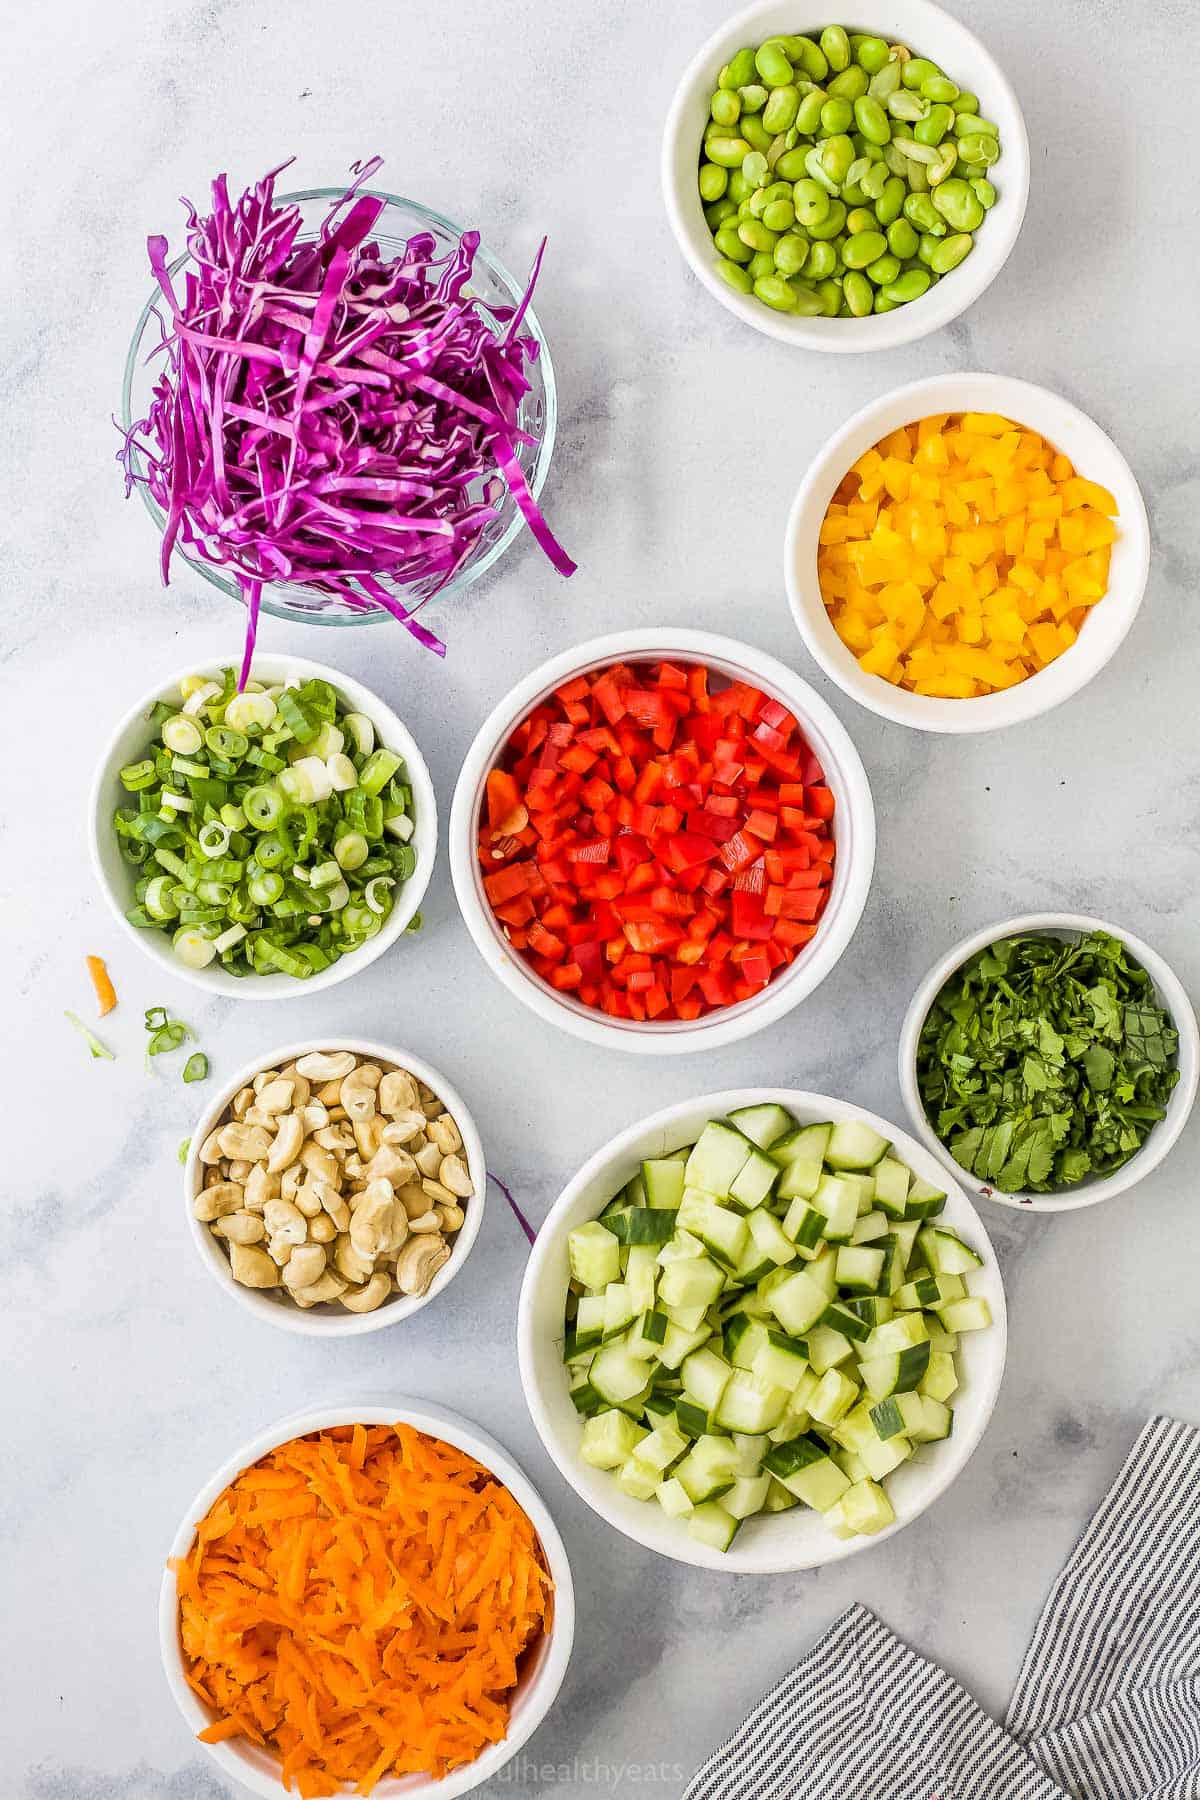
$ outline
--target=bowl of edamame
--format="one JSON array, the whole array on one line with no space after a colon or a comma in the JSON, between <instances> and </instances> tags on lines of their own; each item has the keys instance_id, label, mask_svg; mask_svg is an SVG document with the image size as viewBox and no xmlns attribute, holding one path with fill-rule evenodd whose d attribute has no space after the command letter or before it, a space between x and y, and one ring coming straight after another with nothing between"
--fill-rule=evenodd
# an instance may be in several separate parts
<instances>
[{"instance_id":1,"label":"bowl of edamame","mask_svg":"<svg viewBox=\"0 0 1200 1800\"><path fill-rule=\"evenodd\" d=\"M870 0L842 24L831 18L828 0L758 0L714 34L687 67L676 92L663 134L662 183L670 223L684 257L707 290L743 322L785 343L832 353L894 348L939 330L972 304L1000 272L1019 235L1028 195L1030 151L1020 105L1004 73L979 40L930 0Z\"/></svg>"}]
</instances>

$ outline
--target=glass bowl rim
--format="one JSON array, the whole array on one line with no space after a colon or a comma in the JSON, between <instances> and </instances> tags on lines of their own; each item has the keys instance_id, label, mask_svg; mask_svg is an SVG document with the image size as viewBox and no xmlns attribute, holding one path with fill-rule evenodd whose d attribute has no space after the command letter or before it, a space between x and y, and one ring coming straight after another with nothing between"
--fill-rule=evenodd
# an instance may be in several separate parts
<instances>
[{"instance_id":1,"label":"glass bowl rim","mask_svg":"<svg viewBox=\"0 0 1200 1800\"><path fill-rule=\"evenodd\" d=\"M544 391L545 425L527 481L534 500L540 497L549 469L557 433L557 388L549 344L531 302L522 323L539 347L537 359ZM261 612L298 623L332 627L391 621L392 615L381 608L326 613L301 609L286 600L286 585L277 583L262 586ZM471 587L496 564L527 523L516 504L506 529L481 557L471 559L431 600L438 600ZM162 302L161 290L156 285L139 315L126 358L121 387L121 429L127 433L132 427L132 388L139 366L139 350L151 316ZM465 230L449 217L406 196L366 187L355 190L357 197L376 198L462 240ZM236 579L220 568L188 555L177 545L178 558L189 570L243 605L244 599ZM525 289L481 238L476 256L517 302ZM346 186L299 189L277 196L279 205L315 200L344 198ZM166 516L143 481L136 486L149 515L161 535ZM192 259L186 249L166 265L172 277Z\"/></svg>"}]
</instances>

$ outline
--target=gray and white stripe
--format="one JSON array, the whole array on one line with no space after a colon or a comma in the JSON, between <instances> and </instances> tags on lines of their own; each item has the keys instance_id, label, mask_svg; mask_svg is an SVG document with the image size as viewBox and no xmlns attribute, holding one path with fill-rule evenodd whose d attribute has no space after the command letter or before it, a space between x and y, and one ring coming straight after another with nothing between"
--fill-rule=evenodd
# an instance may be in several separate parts
<instances>
[{"instance_id":1,"label":"gray and white stripe","mask_svg":"<svg viewBox=\"0 0 1200 1800\"><path fill-rule=\"evenodd\" d=\"M949 1675L904 1644L861 1605L846 1612L699 1770L684 1800L1065 1800L1200 1800L1200 1432L1161 1416L1149 1422L1050 1593L1023 1665L1002 1730Z\"/></svg>"}]
</instances>

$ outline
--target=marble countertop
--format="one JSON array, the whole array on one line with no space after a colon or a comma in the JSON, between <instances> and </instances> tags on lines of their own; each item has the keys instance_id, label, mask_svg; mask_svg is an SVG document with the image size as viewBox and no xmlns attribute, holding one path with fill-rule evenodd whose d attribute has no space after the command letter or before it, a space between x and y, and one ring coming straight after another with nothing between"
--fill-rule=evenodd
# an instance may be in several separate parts
<instances>
[{"instance_id":1,"label":"marble countertop","mask_svg":"<svg viewBox=\"0 0 1200 1800\"><path fill-rule=\"evenodd\" d=\"M749 334L703 294L674 250L657 192L658 130L678 69L728 9L722 0L608 0L587 10L538 3L331 7L319 0L64 0L10 20L5 256L0 264L0 560L6 592L0 964L10 1145L0 1213L6 1476L0 1487L3 1788L16 1800L213 1800L232 1793L178 1718L159 1669L155 1607L165 1548L192 1493L241 1441L299 1405L410 1393L460 1407L501 1437L544 1493L566 1537L579 1594L576 1653L557 1706L515 1765L483 1793L681 1792L689 1772L844 1605L862 1599L1000 1711L1048 1584L1150 1410L1200 1418L1200 1337L1184 1261L1193 1251L1200 1126L1143 1187L1104 1207L1052 1220L987 1210L1011 1305L1009 1368L988 1436L950 1493L900 1537L822 1572L773 1580L710 1577L644 1553L592 1517L548 1462L523 1406L512 1338L526 1242L496 1197L469 1265L445 1299L403 1329L329 1345L284 1336L221 1301L184 1236L176 1158L197 1094L141 1060L142 1008L164 1002L192 1022L221 1072L286 1039L358 1032L410 1046L448 1074L473 1107L491 1162L537 1222L585 1154L640 1114L700 1091L757 1082L825 1089L902 1120L894 1063L897 1030L914 983L950 941L992 918L1048 906L1096 912L1149 939L1200 993L1200 741L1196 738L1195 597L1199 576L1195 315L1200 243L1179 206L1200 149L1195 114L1161 106L1190 14L1184 0L956 0L1012 76L1034 144L1031 210L1013 258L985 297L949 330L904 351L862 358L810 357ZM672 621L740 635L790 662L830 699L859 745L874 787L880 835L877 875L856 941L816 996L772 1029L715 1055L657 1063L598 1052L536 1023L483 969L457 913L442 852L425 908L426 930L337 991L266 1007L211 1000L158 973L120 934L95 889L84 850L85 799L94 754L116 715L159 674L240 641L241 613L185 570L161 592L154 537L140 504L123 505L111 423L131 327L147 291L145 233L180 228L178 201L223 168L237 187L294 150L297 185L335 182L357 156L380 150L386 182L472 224L518 270L550 233L537 307L554 349L563 418L545 503L581 572L564 584L525 539L481 587L436 615L450 652L442 666L385 626L333 633L265 623L264 644L336 662L399 709L425 749L443 808L479 719L534 662L602 629ZM999 736L940 740L884 725L828 686L797 640L781 589L780 542L789 500L811 454L853 409L902 379L969 367L994 369L1058 387L1111 430L1143 482L1155 539L1147 602L1126 645L1089 691L1051 716ZM120 1059L92 1065L61 1013L89 1009L84 952L107 954L122 1000L106 1031ZM1166 172L1144 134L1154 119L1170 147Z\"/></svg>"}]
</instances>

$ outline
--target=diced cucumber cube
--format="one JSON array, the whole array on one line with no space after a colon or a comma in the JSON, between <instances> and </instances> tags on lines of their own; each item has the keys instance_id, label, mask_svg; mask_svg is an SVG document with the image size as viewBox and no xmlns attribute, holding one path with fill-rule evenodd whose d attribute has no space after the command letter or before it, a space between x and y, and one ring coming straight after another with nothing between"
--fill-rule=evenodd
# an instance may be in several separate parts
<instances>
[{"instance_id":1,"label":"diced cucumber cube","mask_svg":"<svg viewBox=\"0 0 1200 1800\"><path fill-rule=\"evenodd\" d=\"M571 1276L586 1288L594 1290L602 1289L619 1278L619 1241L598 1219L575 1228L568 1234L568 1253Z\"/></svg>"},{"instance_id":2,"label":"diced cucumber cube","mask_svg":"<svg viewBox=\"0 0 1200 1800\"><path fill-rule=\"evenodd\" d=\"M611 1406L619 1406L629 1401L647 1387L651 1374L651 1364L632 1355L620 1344L605 1347L598 1352L591 1366L590 1377L593 1386Z\"/></svg>"},{"instance_id":3,"label":"diced cucumber cube","mask_svg":"<svg viewBox=\"0 0 1200 1800\"><path fill-rule=\"evenodd\" d=\"M967 1293L964 1277L954 1275L937 1276L928 1274L918 1276L898 1289L893 1297L896 1308L900 1310L917 1310L939 1307L951 1301L964 1298Z\"/></svg>"},{"instance_id":4,"label":"diced cucumber cube","mask_svg":"<svg viewBox=\"0 0 1200 1800\"><path fill-rule=\"evenodd\" d=\"M858 1399L860 1391L856 1383L836 1368L831 1368L821 1379L816 1392L808 1402L808 1410L813 1420L822 1425L833 1426L848 1412Z\"/></svg>"},{"instance_id":5,"label":"diced cucumber cube","mask_svg":"<svg viewBox=\"0 0 1200 1800\"><path fill-rule=\"evenodd\" d=\"M809 1433L802 1433L782 1442L774 1444L764 1457L763 1468L790 1487L791 1478L798 1472L828 1457L828 1448L819 1439Z\"/></svg>"},{"instance_id":6,"label":"diced cucumber cube","mask_svg":"<svg viewBox=\"0 0 1200 1800\"><path fill-rule=\"evenodd\" d=\"M686 1357L680 1367L684 1390L688 1397L710 1414L714 1414L732 1372L730 1366L723 1358L710 1349L697 1349Z\"/></svg>"},{"instance_id":7,"label":"diced cucumber cube","mask_svg":"<svg viewBox=\"0 0 1200 1800\"><path fill-rule=\"evenodd\" d=\"M732 1437L737 1456L736 1466L738 1475L747 1477L757 1475L761 1470L763 1459L770 1446L770 1438L760 1434L744 1434L735 1432Z\"/></svg>"},{"instance_id":8,"label":"diced cucumber cube","mask_svg":"<svg viewBox=\"0 0 1200 1800\"><path fill-rule=\"evenodd\" d=\"M820 1327L826 1327L842 1337L857 1344L865 1343L869 1339L873 1327L855 1310L851 1302L838 1300L831 1303L822 1318Z\"/></svg>"},{"instance_id":9,"label":"diced cucumber cube","mask_svg":"<svg viewBox=\"0 0 1200 1800\"><path fill-rule=\"evenodd\" d=\"M873 1536L895 1522L895 1514L890 1502L882 1487L872 1479L854 1483L842 1498L840 1504L846 1524L854 1534Z\"/></svg>"},{"instance_id":10,"label":"diced cucumber cube","mask_svg":"<svg viewBox=\"0 0 1200 1800\"><path fill-rule=\"evenodd\" d=\"M656 1249L651 1246L635 1246L626 1252L626 1265L624 1278L635 1314L653 1311L659 1272Z\"/></svg>"},{"instance_id":11,"label":"diced cucumber cube","mask_svg":"<svg viewBox=\"0 0 1200 1800\"><path fill-rule=\"evenodd\" d=\"M667 1516L674 1518L686 1517L693 1511L693 1504L682 1485L677 1479L672 1478L659 1484L654 1493Z\"/></svg>"},{"instance_id":12,"label":"diced cucumber cube","mask_svg":"<svg viewBox=\"0 0 1200 1800\"><path fill-rule=\"evenodd\" d=\"M838 1250L836 1268L838 1286L854 1293L872 1293L878 1286L884 1269L885 1255L883 1250L867 1247L853 1247L848 1245Z\"/></svg>"},{"instance_id":13,"label":"diced cucumber cube","mask_svg":"<svg viewBox=\"0 0 1200 1800\"><path fill-rule=\"evenodd\" d=\"M857 1449L857 1453L873 1480L882 1481L912 1455L912 1446L908 1439L901 1436L863 1444Z\"/></svg>"},{"instance_id":14,"label":"diced cucumber cube","mask_svg":"<svg viewBox=\"0 0 1200 1800\"><path fill-rule=\"evenodd\" d=\"M859 1455L855 1452L839 1448L832 1453L834 1461L852 1484L869 1478L869 1472Z\"/></svg>"},{"instance_id":15,"label":"diced cucumber cube","mask_svg":"<svg viewBox=\"0 0 1200 1800\"><path fill-rule=\"evenodd\" d=\"M891 1227L890 1236L894 1243L899 1246L902 1253L905 1271L913 1260L917 1236L921 1227L918 1220L895 1221Z\"/></svg>"},{"instance_id":16,"label":"diced cucumber cube","mask_svg":"<svg viewBox=\"0 0 1200 1800\"><path fill-rule=\"evenodd\" d=\"M658 1286L659 1297L664 1306L671 1309L696 1307L707 1308L720 1294L725 1280L721 1269L708 1257L696 1257L672 1262L660 1271Z\"/></svg>"},{"instance_id":17,"label":"diced cucumber cube","mask_svg":"<svg viewBox=\"0 0 1200 1800\"><path fill-rule=\"evenodd\" d=\"M835 1298L837 1287L836 1269L837 1249L833 1244L825 1243L805 1271L813 1281L822 1287L829 1301Z\"/></svg>"},{"instance_id":18,"label":"diced cucumber cube","mask_svg":"<svg viewBox=\"0 0 1200 1800\"><path fill-rule=\"evenodd\" d=\"M582 1353L590 1349L598 1348L603 1338L606 1301L603 1294L580 1298L576 1314L574 1340L574 1352Z\"/></svg>"},{"instance_id":19,"label":"diced cucumber cube","mask_svg":"<svg viewBox=\"0 0 1200 1800\"><path fill-rule=\"evenodd\" d=\"M712 1502L697 1505L688 1520L688 1534L711 1548L721 1552L727 1551L740 1526L740 1520L734 1517L720 1504Z\"/></svg>"},{"instance_id":20,"label":"diced cucumber cube","mask_svg":"<svg viewBox=\"0 0 1200 1800\"><path fill-rule=\"evenodd\" d=\"M868 1355L873 1358L888 1353L903 1351L919 1344L928 1344L928 1326L920 1314L906 1313L894 1317L882 1323L875 1328L869 1341Z\"/></svg>"},{"instance_id":21,"label":"diced cucumber cube","mask_svg":"<svg viewBox=\"0 0 1200 1800\"><path fill-rule=\"evenodd\" d=\"M850 1359L854 1353L854 1346L849 1338L840 1331L823 1322L808 1333L807 1341L810 1365L818 1377L823 1377L829 1370Z\"/></svg>"},{"instance_id":22,"label":"diced cucumber cube","mask_svg":"<svg viewBox=\"0 0 1200 1800\"><path fill-rule=\"evenodd\" d=\"M747 1477L738 1477L729 1491L722 1497L721 1505L735 1519L742 1520L762 1510L770 1488L772 1478L766 1474Z\"/></svg>"},{"instance_id":23,"label":"diced cucumber cube","mask_svg":"<svg viewBox=\"0 0 1200 1800\"><path fill-rule=\"evenodd\" d=\"M983 1296L969 1296L963 1299L953 1301L937 1310L937 1316L945 1330L959 1333L988 1328L993 1321L989 1301Z\"/></svg>"},{"instance_id":24,"label":"diced cucumber cube","mask_svg":"<svg viewBox=\"0 0 1200 1800\"><path fill-rule=\"evenodd\" d=\"M836 1504L851 1485L848 1478L827 1454L820 1460L784 1479L784 1485L801 1500L818 1511L824 1512Z\"/></svg>"},{"instance_id":25,"label":"diced cucumber cube","mask_svg":"<svg viewBox=\"0 0 1200 1800\"><path fill-rule=\"evenodd\" d=\"M693 1401L681 1396L677 1401L674 1410L674 1422L678 1430L690 1442L708 1434L711 1428L711 1422L707 1409L696 1405Z\"/></svg>"},{"instance_id":26,"label":"diced cucumber cube","mask_svg":"<svg viewBox=\"0 0 1200 1800\"><path fill-rule=\"evenodd\" d=\"M787 1408L789 1396L787 1389L762 1380L750 1371L739 1370L731 1373L718 1400L712 1409L714 1422L719 1427L732 1432L758 1434L767 1432L781 1420ZM707 1353L700 1351L695 1354L702 1357ZM687 1363L683 1374L687 1380Z\"/></svg>"},{"instance_id":27,"label":"diced cucumber cube","mask_svg":"<svg viewBox=\"0 0 1200 1800\"><path fill-rule=\"evenodd\" d=\"M783 1267L795 1262L796 1251L774 1215L761 1207L747 1214L746 1223L751 1241L761 1256L775 1266Z\"/></svg>"},{"instance_id":28,"label":"diced cucumber cube","mask_svg":"<svg viewBox=\"0 0 1200 1800\"><path fill-rule=\"evenodd\" d=\"M624 1245L650 1245L661 1247L674 1235L676 1214L670 1210L643 1206L624 1208L605 1216L605 1228Z\"/></svg>"},{"instance_id":29,"label":"diced cucumber cube","mask_svg":"<svg viewBox=\"0 0 1200 1800\"><path fill-rule=\"evenodd\" d=\"M682 1224L719 1263L729 1270L736 1269L748 1240L748 1231L744 1218L738 1213L722 1205L712 1197L697 1190L686 1192L677 1216Z\"/></svg>"},{"instance_id":30,"label":"diced cucumber cube","mask_svg":"<svg viewBox=\"0 0 1200 1800\"><path fill-rule=\"evenodd\" d=\"M746 1211L762 1205L771 1193L779 1174L778 1165L760 1149L753 1149L733 1182L729 1191L731 1200Z\"/></svg>"},{"instance_id":31,"label":"diced cucumber cube","mask_svg":"<svg viewBox=\"0 0 1200 1800\"><path fill-rule=\"evenodd\" d=\"M755 1376L793 1393L808 1367L808 1348L805 1342L793 1339L781 1333L763 1332L763 1339L755 1353L749 1366Z\"/></svg>"},{"instance_id":32,"label":"diced cucumber cube","mask_svg":"<svg viewBox=\"0 0 1200 1800\"><path fill-rule=\"evenodd\" d=\"M674 1261L690 1259L704 1254L704 1246L685 1229L679 1226L671 1240L662 1247L657 1256L659 1267L664 1268Z\"/></svg>"},{"instance_id":33,"label":"diced cucumber cube","mask_svg":"<svg viewBox=\"0 0 1200 1800\"><path fill-rule=\"evenodd\" d=\"M647 1205L653 1209L677 1210L681 1202L685 1185L684 1164L675 1159L660 1159L642 1163L642 1176Z\"/></svg>"},{"instance_id":34,"label":"diced cucumber cube","mask_svg":"<svg viewBox=\"0 0 1200 1800\"><path fill-rule=\"evenodd\" d=\"M932 1397L922 1397L923 1417L920 1427L911 1433L914 1442L929 1443L943 1440L951 1435L954 1415L952 1409Z\"/></svg>"},{"instance_id":35,"label":"diced cucumber cube","mask_svg":"<svg viewBox=\"0 0 1200 1800\"><path fill-rule=\"evenodd\" d=\"M710 1195L725 1196L730 1193L733 1184L755 1146L739 1131L725 1122L713 1121L706 1125L692 1150L685 1168L685 1181L688 1186L701 1189Z\"/></svg>"},{"instance_id":36,"label":"diced cucumber cube","mask_svg":"<svg viewBox=\"0 0 1200 1800\"><path fill-rule=\"evenodd\" d=\"M729 1115L729 1122L760 1149L766 1150L795 1128L795 1121L785 1108L775 1103L762 1103L736 1110Z\"/></svg>"},{"instance_id":37,"label":"diced cucumber cube","mask_svg":"<svg viewBox=\"0 0 1200 1800\"><path fill-rule=\"evenodd\" d=\"M580 1452L583 1461L591 1466L603 1469L617 1468L627 1461L640 1441L648 1435L644 1429L622 1412L610 1409L585 1420Z\"/></svg>"},{"instance_id":38,"label":"diced cucumber cube","mask_svg":"<svg viewBox=\"0 0 1200 1800\"><path fill-rule=\"evenodd\" d=\"M807 1199L798 1197L791 1204L784 1218L782 1228L785 1236L800 1254L807 1257L814 1255L823 1238L825 1218Z\"/></svg>"},{"instance_id":39,"label":"diced cucumber cube","mask_svg":"<svg viewBox=\"0 0 1200 1800\"><path fill-rule=\"evenodd\" d=\"M736 1459L737 1454L731 1439L708 1435L700 1438L674 1470L674 1475L695 1505L716 1498L731 1487L737 1478Z\"/></svg>"},{"instance_id":40,"label":"diced cucumber cube","mask_svg":"<svg viewBox=\"0 0 1200 1800\"><path fill-rule=\"evenodd\" d=\"M915 1389L927 1370L930 1353L928 1343L922 1343L904 1351L860 1361L859 1372L865 1388L874 1400L886 1398L893 1393Z\"/></svg>"},{"instance_id":41,"label":"diced cucumber cube","mask_svg":"<svg viewBox=\"0 0 1200 1800\"><path fill-rule=\"evenodd\" d=\"M902 1162L890 1156L884 1156L873 1169L875 1205L893 1220L903 1220L910 1181L910 1172Z\"/></svg>"},{"instance_id":42,"label":"diced cucumber cube","mask_svg":"<svg viewBox=\"0 0 1200 1800\"><path fill-rule=\"evenodd\" d=\"M824 1159L831 1168L839 1170L871 1170L886 1153L890 1147L889 1141L863 1122L856 1120L837 1122L831 1132Z\"/></svg>"},{"instance_id":43,"label":"diced cucumber cube","mask_svg":"<svg viewBox=\"0 0 1200 1800\"><path fill-rule=\"evenodd\" d=\"M754 1319L747 1312L738 1312L727 1321L723 1333L723 1347L726 1358L735 1368L752 1369L757 1354L769 1341L769 1331L766 1325Z\"/></svg>"},{"instance_id":44,"label":"diced cucumber cube","mask_svg":"<svg viewBox=\"0 0 1200 1800\"><path fill-rule=\"evenodd\" d=\"M764 1502L763 1511L768 1514L791 1510L801 1502L793 1495L773 1476Z\"/></svg>"},{"instance_id":45,"label":"diced cucumber cube","mask_svg":"<svg viewBox=\"0 0 1200 1800\"><path fill-rule=\"evenodd\" d=\"M823 1284L814 1280L808 1269L789 1274L771 1290L769 1301L770 1308L786 1332L793 1337L801 1336L817 1323L827 1307L828 1295Z\"/></svg>"},{"instance_id":46,"label":"diced cucumber cube","mask_svg":"<svg viewBox=\"0 0 1200 1800\"><path fill-rule=\"evenodd\" d=\"M928 1399L945 1403L956 1392L959 1385L953 1354L931 1349L928 1367L919 1384L918 1391Z\"/></svg>"},{"instance_id":47,"label":"diced cucumber cube","mask_svg":"<svg viewBox=\"0 0 1200 1800\"><path fill-rule=\"evenodd\" d=\"M650 1311L641 1315L625 1340L625 1346L631 1355L651 1362L656 1361L670 1324L667 1315L660 1311Z\"/></svg>"},{"instance_id":48,"label":"diced cucumber cube","mask_svg":"<svg viewBox=\"0 0 1200 1800\"><path fill-rule=\"evenodd\" d=\"M673 1321L668 1327L658 1357L659 1362L667 1369L678 1369L685 1358L702 1345L712 1336L711 1326L699 1325L693 1329L686 1329Z\"/></svg>"},{"instance_id":49,"label":"diced cucumber cube","mask_svg":"<svg viewBox=\"0 0 1200 1800\"><path fill-rule=\"evenodd\" d=\"M878 1438L884 1440L899 1436L918 1436L924 1421L924 1401L918 1393L911 1391L896 1394L871 1406L870 1417Z\"/></svg>"},{"instance_id":50,"label":"diced cucumber cube","mask_svg":"<svg viewBox=\"0 0 1200 1800\"><path fill-rule=\"evenodd\" d=\"M813 1198L813 1205L825 1218L823 1234L827 1240L848 1243L859 1215L858 1206L859 1196L858 1189L836 1174L826 1174L822 1180Z\"/></svg>"},{"instance_id":51,"label":"diced cucumber cube","mask_svg":"<svg viewBox=\"0 0 1200 1800\"><path fill-rule=\"evenodd\" d=\"M908 1193L906 1205L906 1217L920 1219L935 1216L943 1211L946 1198L946 1193L919 1177L914 1177Z\"/></svg>"},{"instance_id":52,"label":"diced cucumber cube","mask_svg":"<svg viewBox=\"0 0 1200 1800\"><path fill-rule=\"evenodd\" d=\"M627 1285L620 1281L609 1282L604 1295L604 1336L606 1340L625 1332L634 1319L634 1306Z\"/></svg>"},{"instance_id":53,"label":"diced cucumber cube","mask_svg":"<svg viewBox=\"0 0 1200 1800\"><path fill-rule=\"evenodd\" d=\"M644 1209L647 1203L645 1187L640 1171L626 1183L622 1193L622 1197L625 1209Z\"/></svg>"},{"instance_id":54,"label":"diced cucumber cube","mask_svg":"<svg viewBox=\"0 0 1200 1800\"><path fill-rule=\"evenodd\" d=\"M860 1216L856 1223L851 1236L851 1243L856 1246L872 1243L888 1235L890 1228L888 1217L880 1210L871 1210L867 1214Z\"/></svg>"},{"instance_id":55,"label":"diced cucumber cube","mask_svg":"<svg viewBox=\"0 0 1200 1800\"><path fill-rule=\"evenodd\" d=\"M623 1464L617 1474L617 1484L623 1492L635 1499L648 1500L654 1497L660 1478L660 1472L643 1464L635 1454Z\"/></svg>"},{"instance_id":56,"label":"diced cucumber cube","mask_svg":"<svg viewBox=\"0 0 1200 1800\"><path fill-rule=\"evenodd\" d=\"M924 1226L918 1231L918 1241L930 1270L937 1275L965 1275L982 1266L982 1259L954 1233L940 1227Z\"/></svg>"},{"instance_id":57,"label":"diced cucumber cube","mask_svg":"<svg viewBox=\"0 0 1200 1800\"><path fill-rule=\"evenodd\" d=\"M870 1405L860 1401L837 1423L832 1432L835 1441L849 1451L860 1453L864 1445L879 1441L879 1435L873 1420Z\"/></svg>"},{"instance_id":58,"label":"diced cucumber cube","mask_svg":"<svg viewBox=\"0 0 1200 1800\"><path fill-rule=\"evenodd\" d=\"M771 1157L781 1165L782 1173L775 1189L779 1199L813 1198L822 1178L825 1152L832 1129L830 1124L814 1124L791 1132L771 1146Z\"/></svg>"}]
</instances>

